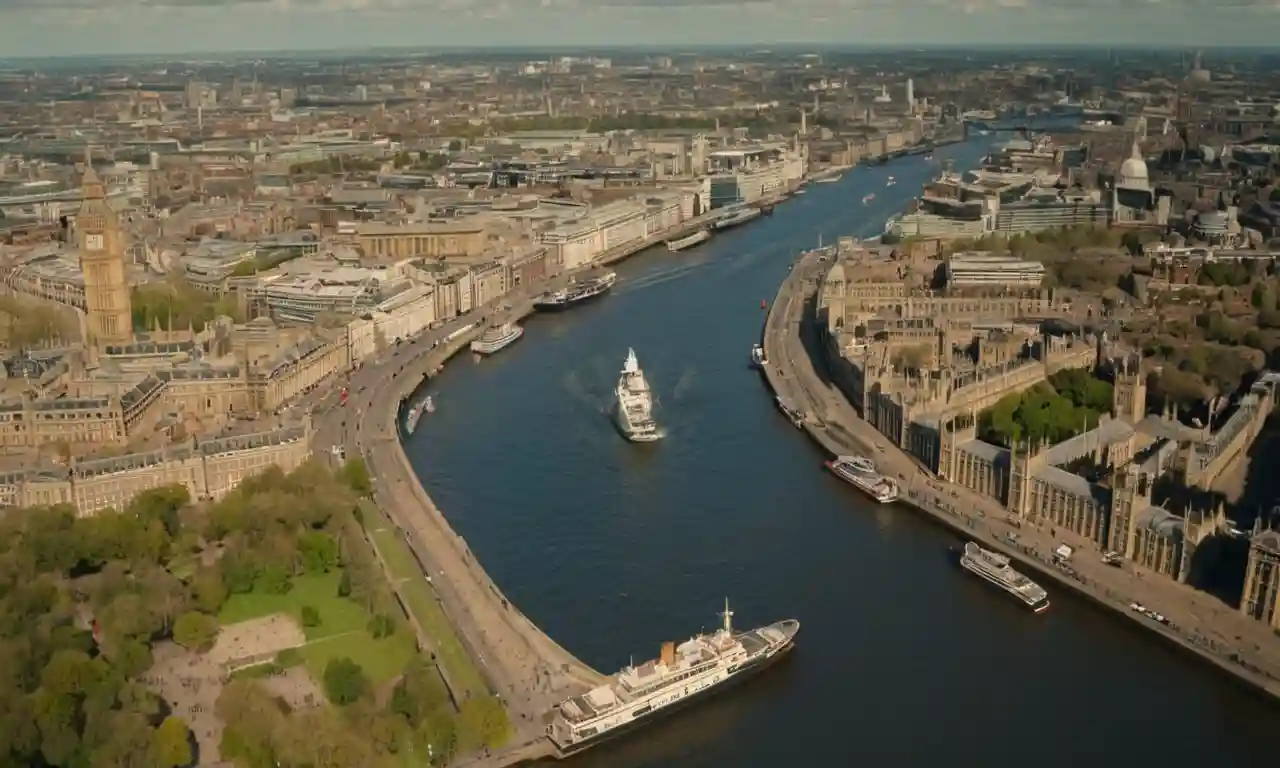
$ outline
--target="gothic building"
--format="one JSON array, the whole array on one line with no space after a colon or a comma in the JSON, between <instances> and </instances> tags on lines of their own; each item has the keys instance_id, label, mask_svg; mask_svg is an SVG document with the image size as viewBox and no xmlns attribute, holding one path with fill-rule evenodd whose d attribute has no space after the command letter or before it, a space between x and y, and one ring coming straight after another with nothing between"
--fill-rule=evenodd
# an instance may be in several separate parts
<instances>
[{"instance_id":1,"label":"gothic building","mask_svg":"<svg viewBox=\"0 0 1280 768\"><path fill-rule=\"evenodd\" d=\"M87 323L86 345L102 347L108 344L126 344L133 339L130 287L127 272L124 237L117 215L107 202L105 187L93 169L90 155L86 152L83 182L83 203L75 219L85 291Z\"/></svg>"}]
</instances>

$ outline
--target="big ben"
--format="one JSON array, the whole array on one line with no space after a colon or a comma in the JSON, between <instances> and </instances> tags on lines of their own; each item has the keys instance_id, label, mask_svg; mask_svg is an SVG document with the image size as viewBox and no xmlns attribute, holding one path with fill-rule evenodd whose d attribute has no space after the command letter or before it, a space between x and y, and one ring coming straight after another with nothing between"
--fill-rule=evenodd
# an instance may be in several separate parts
<instances>
[{"instance_id":1,"label":"big ben","mask_svg":"<svg viewBox=\"0 0 1280 768\"><path fill-rule=\"evenodd\" d=\"M86 150L82 206L74 219L79 238L80 262L84 280L88 336L86 343L98 345L125 344L132 340L132 321L130 287L127 273L123 235L120 230L118 217L106 200L105 187L92 168L89 155Z\"/></svg>"}]
</instances>

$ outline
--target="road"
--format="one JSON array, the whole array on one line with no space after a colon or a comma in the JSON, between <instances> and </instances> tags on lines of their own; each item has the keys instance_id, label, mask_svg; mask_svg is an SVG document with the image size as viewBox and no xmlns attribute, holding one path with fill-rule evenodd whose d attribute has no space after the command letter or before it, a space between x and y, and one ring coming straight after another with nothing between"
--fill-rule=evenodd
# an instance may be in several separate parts
<instances>
[{"instance_id":1,"label":"road","mask_svg":"<svg viewBox=\"0 0 1280 768\"><path fill-rule=\"evenodd\" d=\"M874 457L881 471L901 479L907 503L991 549L998 549L1075 591L1112 608L1128 618L1270 694L1280 696L1280 645L1266 625L1244 617L1213 597L1129 562L1119 569L1102 563L1101 552L1093 543L1046 525L1015 518L995 500L935 478L859 416L848 400L829 382L812 313L805 311L828 264L812 252L801 257L780 288L766 323L763 342L769 362L765 373L774 391L805 413L804 429L831 454L859 453ZM1056 565L1051 553L1062 542L1076 550L1067 567ZM1135 602L1166 617L1165 625L1129 608Z\"/></svg>"},{"instance_id":2,"label":"road","mask_svg":"<svg viewBox=\"0 0 1280 768\"><path fill-rule=\"evenodd\" d=\"M312 393L300 405L313 411L316 453L329 460L333 445L343 446L347 456L363 455L368 466L376 499L425 565L440 604L493 691L503 699L516 732L510 752L526 755L539 751L543 739L545 714L563 699L599 682L602 678L558 646L527 619L502 594L432 502L414 474L402 450L396 430L397 404L413 393L428 372L434 371L443 361L448 347L466 344L486 323L527 315L534 295L568 281L567 275L503 297L499 306L483 307L388 350L336 383L328 391ZM447 335L473 322L477 328L446 346ZM338 383L347 386L347 406L338 405ZM488 759L497 764L508 760L496 754Z\"/></svg>"}]
</instances>

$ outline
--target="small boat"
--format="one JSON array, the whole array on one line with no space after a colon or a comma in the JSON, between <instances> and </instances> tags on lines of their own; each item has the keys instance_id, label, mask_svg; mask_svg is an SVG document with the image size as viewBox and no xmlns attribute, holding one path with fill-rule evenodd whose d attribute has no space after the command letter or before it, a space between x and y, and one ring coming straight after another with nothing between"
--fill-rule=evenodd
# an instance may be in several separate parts
<instances>
[{"instance_id":1,"label":"small boat","mask_svg":"<svg viewBox=\"0 0 1280 768\"><path fill-rule=\"evenodd\" d=\"M924 157L924 160L928 161L932 161L934 158L933 154L929 154Z\"/></svg>"},{"instance_id":2,"label":"small boat","mask_svg":"<svg viewBox=\"0 0 1280 768\"><path fill-rule=\"evenodd\" d=\"M766 352L761 344L756 344L752 346L751 355L751 360L754 367L762 369L768 362Z\"/></svg>"},{"instance_id":3,"label":"small boat","mask_svg":"<svg viewBox=\"0 0 1280 768\"><path fill-rule=\"evenodd\" d=\"M524 332L523 327L512 323L505 323L485 330L480 338L471 342L470 348L473 353L481 355L493 354L510 345L523 336Z\"/></svg>"},{"instance_id":4,"label":"small boat","mask_svg":"<svg viewBox=\"0 0 1280 768\"><path fill-rule=\"evenodd\" d=\"M886 187L891 187L897 184L895 177L889 176L887 180Z\"/></svg>"},{"instance_id":5,"label":"small boat","mask_svg":"<svg viewBox=\"0 0 1280 768\"><path fill-rule=\"evenodd\" d=\"M426 413L435 413L435 408L432 396L427 396L423 404L423 411Z\"/></svg>"},{"instance_id":6,"label":"small boat","mask_svg":"<svg viewBox=\"0 0 1280 768\"><path fill-rule=\"evenodd\" d=\"M871 193L866 195L862 198L862 203L865 205L874 200L876 196L875 193Z\"/></svg>"},{"instance_id":7,"label":"small boat","mask_svg":"<svg viewBox=\"0 0 1280 768\"><path fill-rule=\"evenodd\" d=\"M802 188L797 190L796 190L795 194L798 195L802 195L806 194L806 190Z\"/></svg>"},{"instance_id":8,"label":"small boat","mask_svg":"<svg viewBox=\"0 0 1280 768\"><path fill-rule=\"evenodd\" d=\"M667 241L666 245L671 252L677 252L700 244L710 239L711 234L708 230L702 229L687 236Z\"/></svg>"}]
</instances>

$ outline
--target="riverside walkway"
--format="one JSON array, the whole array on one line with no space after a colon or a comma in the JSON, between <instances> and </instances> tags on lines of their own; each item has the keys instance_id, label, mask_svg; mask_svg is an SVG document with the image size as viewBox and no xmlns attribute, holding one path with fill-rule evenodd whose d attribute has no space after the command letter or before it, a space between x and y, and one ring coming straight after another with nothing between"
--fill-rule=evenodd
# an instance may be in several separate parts
<instances>
[{"instance_id":1,"label":"riverside walkway","mask_svg":"<svg viewBox=\"0 0 1280 768\"><path fill-rule=\"evenodd\" d=\"M505 311L483 308L396 347L353 372L347 382L348 402L344 408L331 405L317 414L317 452L326 452L331 445L342 445L350 456L363 455L368 465L376 501L412 548L447 617L493 693L504 700L515 734L508 748L460 763L470 765L502 765L538 757L556 756L552 743L544 737L545 715L559 702L602 682L604 678L545 635L505 597L432 501L415 474L399 440L397 430L398 406L453 354L464 349L482 330L485 323L523 317L532 311L532 298L539 292L562 283L563 279L528 287L505 298ZM475 328L449 341L450 334L473 323Z\"/></svg>"},{"instance_id":2,"label":"riverside walkway","mask_svg":"<svg viewBox=\"0 0 1280 768\"><path fill-rule=\"evenodd\" d=\"M872 457L884 474L899 477L904 491L904 502L982 546L1002 552L1054 582L1115 611L1180 648L1193 653L1250 686L1273 696L1280 696L1280 643L1265 624L1248 619L1211 596L1128 562L1120 569L1103 564L1100 551L1091 543L1031 521L1018 520L994 500L935 478L863 419L830 380L812 308L819 278L830 265L818 251L803 254L781 285L766 319L762 342L769 362L764 371L770 388L803 416L800 425L830 455L857 453ZM1063 542L1076 550L1067 569L1054 564L1052 550ZM1165 615L1169 624L1159 623L1128 608L1134 602Z\"/></svg>"}]
</instances>

